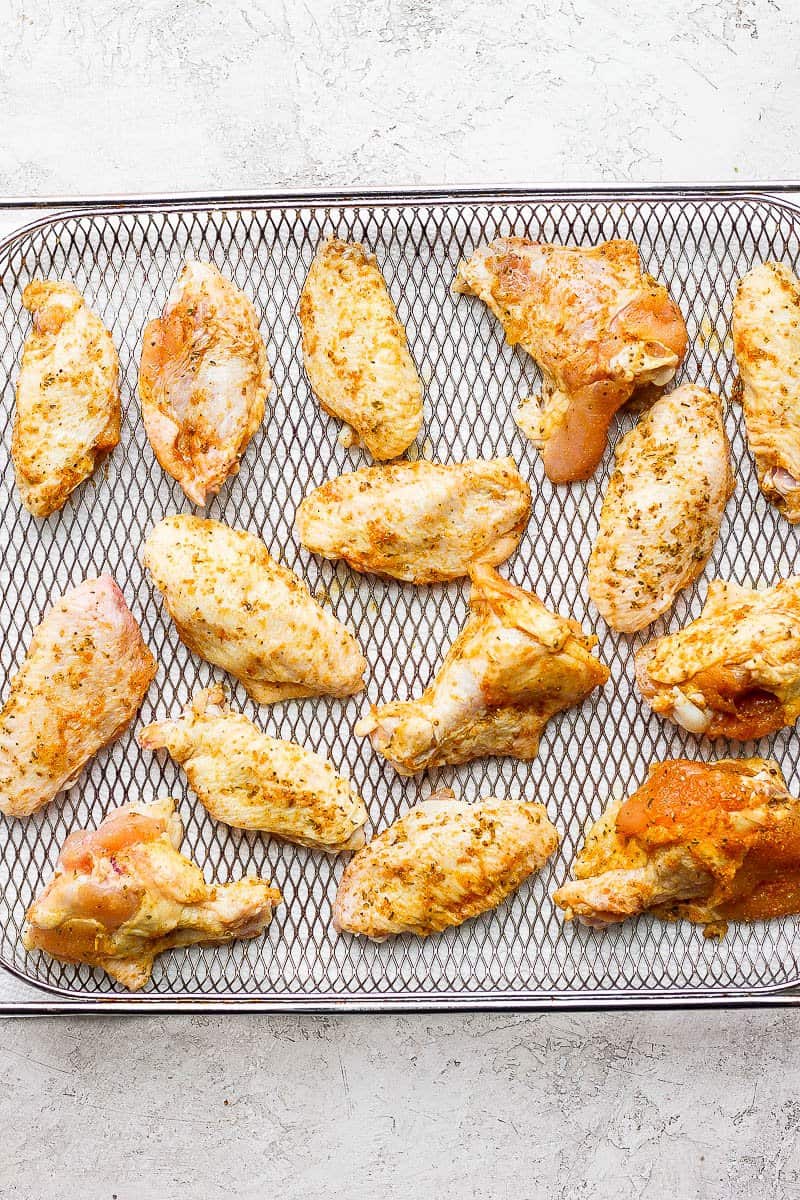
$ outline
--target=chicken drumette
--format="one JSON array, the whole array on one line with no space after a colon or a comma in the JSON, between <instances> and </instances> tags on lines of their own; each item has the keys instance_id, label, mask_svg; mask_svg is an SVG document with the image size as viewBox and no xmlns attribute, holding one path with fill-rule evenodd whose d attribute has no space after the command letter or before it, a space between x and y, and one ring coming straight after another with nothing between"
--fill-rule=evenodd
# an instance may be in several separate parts
<instances>
[{"instance_id":1,"label":"chicken drumette","mask_svg":"<svg viewBox=\"0 0 800 1200\"><path fill-rule=\"evenodd\" d=\"M369 734L374 747L403 775L444 764L457 764L488 755L506 755L528 760L536 755L542 730L552 715L580 702L596 687L606 683L609 670L589 652L597 640L584 634L579 623L550 612L535 595L508 582L490 567L472 567L469 620L447 654L436 677L419 699L374 707L355 727L356 734Z\"/></svg>"},{"instance_id":2,"label":"chicken drumette","mask_svg":"<svg viewBox=\"0 0 800 1200\"><path fill-rule=\"evenodd\" d=\"M800 577L792 577L769 589L751 589L720 580L712 581L701 617L680 630L647 643L636 655L636 674L640 690L655 712L694 733L744 740L756 739L794 723L800 713Z\"/></svg>"},{"instance_id":3,"label":"chicken drumette","mask_svg":"<svg viewBox=\"0 0 800 1200\"><path fill-rule=\"evenodd\" d=\"M498 239L476 250L458 269L453 290L479 296L503 324L509 344L519 344L536 360L543 373L542 398L523 401L516 420L542 452L546 474L556 483L588 478L594 472L605 447L611 416L643 385L663 385L673 378L687 348L687 331L682 315L662 284L642 272L637 245L627 240L609 241L591 249L537 243L519 237Z\"/></svg>"},{"instance_id":4,"label":"chicken drumette","mask_svg":"<svg viewBox=\"0 0 800 1200\"><path fill-rule=\"evenodd\" d=\"M612 802L591 828L573 866L574 880L557 889L553 898L568 919L577 918L590 926L603 927L648 911L665 918L682 917L705 926L708 933L723 933L728 920L754 920L800 913L800 801L789 795L777 764L760 758L712 763L672 760L652 767L647 781L628 800Z\"/></svg>"},{"instance_id":5,"label":"chicken drumette","mask_svg":"<svg viewBox=\"0 0 800 1200\"><path fill-rule=\"evenodd\" d=\"M149 981L155 956L170 948L195 944L211 945L259 935L270 922L274 907L281 902L280 892L264 880L248 878L223 885L206 883L201 869L178 851L183 831L171 798L150 804L130 803L115 810L94 830L76 831L67 838L58 859L54 876L28 910L23 942L27 950L41 950L62 961L86 963L100 968L128 989L137 990Z\"/></svg>"}]
</instances>

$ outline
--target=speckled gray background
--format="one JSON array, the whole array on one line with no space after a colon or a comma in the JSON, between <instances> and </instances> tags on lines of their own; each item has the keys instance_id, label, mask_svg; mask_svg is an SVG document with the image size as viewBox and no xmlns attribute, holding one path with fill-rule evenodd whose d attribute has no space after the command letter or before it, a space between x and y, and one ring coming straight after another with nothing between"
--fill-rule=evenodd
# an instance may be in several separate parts
<instances>
[{"instance_id":1,"label":"speckled gray background","mask_svg":"<svg viewBox=\"0 0 800 1200\"><path fill-rule=\"evenodd\" d=\"M800 176L800 11L794 0L663 0L657 5L619 0L408 0L215 3L199 0L0 1L0 192L27 194L448 182L751 179ZM2 1136L0 1140L0 1197L162 1200L165 1196L306 1199L320 1196L488 1198L784 1198L800 1193L799 1015L796 1010L551 1016L263 1017L8 1020L0 1026Z\"/></svg>"}]
</instances>

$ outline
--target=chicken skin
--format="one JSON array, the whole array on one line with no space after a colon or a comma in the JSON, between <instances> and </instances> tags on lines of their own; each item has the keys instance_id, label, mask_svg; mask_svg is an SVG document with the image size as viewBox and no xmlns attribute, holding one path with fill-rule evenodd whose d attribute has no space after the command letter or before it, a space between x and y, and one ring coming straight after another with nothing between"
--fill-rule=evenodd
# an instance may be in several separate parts
<instances>
[{"instance_id":1,"label":"chicken skin","mask_svg":"<svg viewBox=\"0 0 800 1200\"><path fill-rule=\"evenodd\" d=\"M677 632L648 642L636 655L637 682L642 693L655 712L694 733L743 740L757 739L795 722L800 713L800 575L766 589L751 589L718 580L712 581L701 617Z\"/></svg>"},{"instance_id":2,"label":"chicken skin","mask_svg":"<svg viewBox=\"0 0 800 1200\"><path fill-rule=\"evenodd\" d=\"M216 687L199 692L182 717L149 725L140 731L138 739L141 746L154 750L164 748L181 765L201 803L214 818L236 828L260 830L312 848L335 852L356 849L364 844L363 826L368 818L364 804L349 780L337 775L331 764L314 752L292 742L279 740L261 733L247 717L226 707L224 689Z\"/></svg>"},{"instance_id":3,"label":"chicken skin","mask_svg":"<svg viewBox=\"0 0 800 1200\"><path fill-rule=\"evenodd\" d=\"M471 805L456 799L453 792L445 788L407 813L356 854L344 871L333 908L334 928L380 941L394 934L411 933L424 937L456 925L498 906L532 874L542 868L559 845L559 836L541 804L489 797Z\"/></svg>"},{"instance_id":4,"label":"chicken skin","mask_svg":"<svg viewBox=\"0 0 800 1200\"><path fill-rule=\"evenodd\" d=\"M662 918L682 917L705 926L707 934L723 934L728 920L757 920L800 913L800 802L789 794L777 764L768 760L750 759L709 764L674 759L652 767L647 781L628 800L612 802L591 828L572 868L573 880L557 890L552 898L568 920L575 918L588 925L600 928L649 911Z\"/></svg>"},{"instance_id":5,"label":"chicken skin","mask_svg":"<svg viewBox=\"0 0 800 1200\"><path fill-rule=\"evenodd\" d=\"M453 290L478 296L502 323L509 345L519 344L535 359L543 374L542 397L525 399L517 414L518 425L542 452L545 473L553 482L569 482L590 477L602 457L612 416L643 385L663 385L673 378L686 352L687 334L684 318L662 284L642 272L637 244L626 240L609 241L591 249L543 244L513 237L498 239L478 249L459 266Z\"/></svg>"},{"instance_id":6,"label":"chicken skin","mask_svg":"<svg viewBox=\"0 0 800 1200\"><path fill-rule=\"evenodd\" d=\"M400 457L415 439L422 423L422 387L408 348L407 339L375 257L359 245L331 238L319 246L301 294L299 309L305 369L314 392L324 411L345 421L355 437L377 461Z\"/></svg>"},{"instance_id":7,"label":"chicken skin","mask_svg":"<svg viewBox=\"0 0 800 1200\"><path fill-rule=\"evenodd\" d=\"M129 803L113 811L96 829L74 832L65 840L53 877L28 910L23 942L27 950L40 950L61 961L97 966L129 990L139 990L149 981L155 956L171 948L196 944L211 945L258 936L270 922L274 908L281 902L280 892L264 880L247 878L223 885L206 883L201 869L179 852L183 829L171 798L149 804Z\"/></svg>"},{"instance_id":8,"label":"chicken skin","mask_svg":"<svg viewBox=\"0 0 800 1200\"><path fill-rule=\"evenodd\" d=\"M166 517L152 529L145 542L142 559L159 591L184 643L195 653L239 679L253 699L262 704L324 694L343 697L361 690L366 662L352 634L312 598L304 584L292 572L271 558L263 542L254 535L217 522L183 514Z\"/></svg>"},{"instance_id":9,"label":"chicken skin","mask_svg":"<svg viewBox=\"0 0 800 1200\"><path fill-rule=\"evenodd\" d=\"M16 393L16 409L11 452L17 483L24 506L35 516L46 517L61 508L75 488L92 475L102 458L118 444L120 433L119 360L110 334L98 317L87 306L80 292L68 282L34 280L25 287L21 300L33 316L33 328L25 342Z\"/></svg>"},{"instance_id":10,"label":"chicken skin","mask_svg":"<svg viewBox=\"0 0 800 1200\"><path fill-rule=\"evenodd\" d=\"M759 484L765 496L793 523L800 522L800 281L786 265L766 261L752 270L739 281L733 309L733 333L734 349L743 387L742 398L748 443L755 460Z\"/></svg>"},{"instance_id":11,"label":"chicken skin","mask_svg":"<svg viewBox=\"0 0 800 1200\"><path fill-rule=\"evenodd\" d=\"M369 734L375 749L403 776L444 764L458 764L489 755L508 755L522 760L536 757L541 734L550 716L583 701L595 687L602 686L610 676L607 668L590 653L597 640L584 634L578 623L550 612L535 595L504 580L492 567L471 567L470 618L450 648L435 679L418 699L375 707L354 728L358 736Z\"/></svg>"},{"instance_id":12,"label":"chicken skin","mask_svg":"<svg viewBox=\"0 0 800 1200\"><path fill-rule=\"evenodd\" d=\"M14 679L0 714L0 811L12 817L26 817L75 784L85 764L98 750L121 735L135 715L156 672L156 664L115 581L108 575L85 581L59 598L34 632L25 661Z\"/></svg>"},{"instance_id":13,"label":"chicken skin","mask_svg":"<svg viewBox=\"0 0 800 1200\"><path fill-rule=\"evenodd\" d=\"M218 492L228 477L238 472L241 456L263 419L266 399L271 383L265 348L252 301L209 262L187 261L168 298L163 313L145 327L139 378L139 388L145 429L160 465L176 480L193 503L202 506Z\"/></svg>"},{"instance_id":14,"label":"chicken skin","mask_svg":"<svg viewBox=\"0 0 800 1200\"><path fill-rule=\"evenodd\" d=\"M715 545L727 500L735 490L720 398L698 387L685 384L657 401L641 422L622 439L617 449L615 466L603 503L598 532L588 565L588 594L610 627L628 633L642 629L670 608L677 594L701 574Z\"/></svg>"},{"instance_id":15,"label":"chicken skin","mask_svg":"<svg viewBox=\"0 0 800 1200\"><path fill-rule=\"evenodd\" d=\"M530 514L530 488L522 479L512 458L444 465L424 461L402 462L359 470L328 481L304 499L297 510L296 529L303 546L328 558L341 558L358 571L371 572L418 584L450 580L466 575L472 563L498 565L516 550Z\"/></svg>"}]
</instances>

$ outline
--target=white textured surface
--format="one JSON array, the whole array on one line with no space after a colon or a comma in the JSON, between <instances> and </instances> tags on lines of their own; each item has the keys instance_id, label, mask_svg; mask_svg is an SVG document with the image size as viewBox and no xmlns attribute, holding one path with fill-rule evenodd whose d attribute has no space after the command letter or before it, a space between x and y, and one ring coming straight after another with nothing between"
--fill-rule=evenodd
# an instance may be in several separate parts
<instances>
[{"instance_id":1,"label":"white textured surface","mask_svg":"<svg viewBox=\"0 0 800 1200\"><path fill-rule=\"evenodd\" d=\"M791 1200L800 1190L796 1037L791 1018L760 1014L499 1017L489 1016L253 1020L249 1018L131 1021L30 1022L0 1028L5 1101L0 1190L5 1200L210 1200L221 1196L252 1200L396 1200L691 1200Z\"/></svg>"},{"instance_id":2,"label":"white textured surface","mask_svg":"<svg viewBox=\"0 0 800 1200\"><path fill-rule=\"evenodd\" d=\"M657 4L612 0L286 0L194 2L190 0L37 0L4 0L0 73L0 187L13 191L113 191L301 185L524 180L759 178L796 172L800 124L796 79L800 13L793 0L662 0Z\"/></svg>"},{"instance_id":3,"label":"white textured surface","mask_svg":"<svg viewBox=\"0 0 800 1200\"><path fill-rule=\"evenodd\" d=\"M405 0L228 4L178 0L0 1L0 192L22 194L315 185L616 179L748 179L799 175L798 8L791 0L664 0L659 6L619 0L460 0ZM800 1106L796 1098L798 1013L786 1012L331 1018L179 1018L10 1021L0 1026L4 1139L0 1143L0 1195L36 1200L80 1194L88 1200L279 1196L283 1200L324 1196L480 1198L520 1197L789 1197L800 1189Z\"/></svg>"}]
</instances>

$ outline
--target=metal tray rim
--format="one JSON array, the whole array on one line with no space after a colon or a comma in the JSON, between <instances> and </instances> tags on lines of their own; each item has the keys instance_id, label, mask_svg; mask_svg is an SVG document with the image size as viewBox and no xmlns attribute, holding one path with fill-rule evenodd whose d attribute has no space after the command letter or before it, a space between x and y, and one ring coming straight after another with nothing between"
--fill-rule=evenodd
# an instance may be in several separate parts
<instances>
[{"instance_id":1,"label":"metal tray rim","mask_svg":"<svg viewBox=\"0 0 800 1200\"><path fill-rule=\"evenodd\" d=\"M305 199L317 203L324 201L351 203L391 198L410 201L418 198L431 199L438 197L450 202L476 196L499 198L512 195L516 198L540 199L547 196L570 197L644 197L648 196L669 197L685 195L697 198L720 196L759 195L772 198L783 193L800 192L800 178L768 180L684 182L678 181L641 183L588 181L566 185L555 181L518 181L460 184L451 186L414 184L346 189L278 187L237 191L218 190L156 193L126 193L60 194L32 197L8 195L0 198L0 209L83 209L103 205L117 209L123 207L136 208L167 204L290 203Z\"/></svg>"},{"instance_id":2,"label":"metal tray rim","mask_svg":"<svg viewBox=\"0 0 800 1200\"><path fill-rule=\"evenodd\" d=\"M641 989L626 992L594 990L549 993L533 992L502 996L489 992L460 996L444 992L418 997L398 992L381 995L318 993L306 997L230 998L174 997L98 993L70 999L70 991L31 978L3 958L0 967L43 995L41 1000L0 1003L0 1017L70 1013L82 1015L245 1012L252 1013L412 1013L490 1011L523 1012L766 1007L800 1005L800 976L788 983L732 992L722 989L701 989L691 995ZM40 214L0 238L0 252L31 231L73 215L145 211L174 211L201 206L218 208L247 207L265 208L327 204L345 208L369 203L442 205L463 202L520 202L572 198L577 200L650 198L667 200L732 198L763 201L800 213L800 201L787 196L800 192L800 179L740 182L548 184L502 183L486 185L375 187L351 190L274 188L233 192L219 191L0 198L0 209Z\"/></svg>"}]
</instances>

